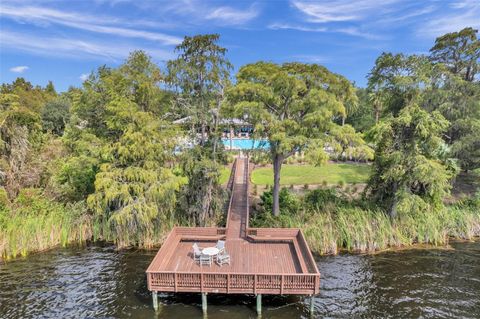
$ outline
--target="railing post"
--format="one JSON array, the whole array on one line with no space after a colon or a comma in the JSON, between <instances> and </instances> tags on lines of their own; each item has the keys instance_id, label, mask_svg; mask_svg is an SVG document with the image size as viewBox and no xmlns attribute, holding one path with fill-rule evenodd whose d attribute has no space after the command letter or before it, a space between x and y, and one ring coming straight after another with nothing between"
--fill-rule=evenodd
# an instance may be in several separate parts
<instances>
[{"instance_id":1,"label":"railing post","mask_svg":"<svg viewBox=\"0 0 480 319\"><path fill-rule=\"evenodd\" d=\"M284 276L282 273L281 278L281 285L280 294L283 295L284 287Z\"/></svg>"},{"instance_id":2,"label":"railing post","mask_svg":"<svg viewBox=\"0 0 480 319\"><path fill-rule=\"evenodd\" d=\"M177 291L177 274L175 271L174 276L174 289L176 293Z\"/></svg>"},{"instance_id":3,"label":"railing post","mask_svg":"<svg viewBox=\"0 0 480 319\"><path fill-rule=\"evenodd\" d=\"M254 289L254 294L256 294L257 286L257 276L255 273L254 278L254 284L253 291Z\"/></svg>"},{"instance_id":4,"label":"railing post","mask_svg":"<svg viewBox=\"0 0 480 319\"><path fill-rule=\"evenodd\" d=\"M228 272L227 277L227 287L226 292L229 293L230 285L230 275Z\"/></svg>"}]
</instances>

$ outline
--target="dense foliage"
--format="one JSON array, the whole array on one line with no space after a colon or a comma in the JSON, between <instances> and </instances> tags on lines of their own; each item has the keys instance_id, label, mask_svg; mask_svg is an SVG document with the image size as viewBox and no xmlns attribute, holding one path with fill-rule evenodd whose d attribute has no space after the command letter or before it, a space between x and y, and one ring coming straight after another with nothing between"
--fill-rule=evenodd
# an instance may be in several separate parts
<instances>
[{"instance_id":1,"label":"dense foliage","mask_svg":"<svg viewBox=\"0 0 480 319\"><path fill-rule=\"evenodd\" d=\"M447 129L448 123L442 115L437 112L430 114L414 104L401 109L397 117L390 117L373 128L370 134L376 146L375 158L373 172L367 189L378 204L387 208L391 217L395 217L399 208L402 212L419 211L427 209L426 204L432 205L438 208L442 203L443 198L447 195L450 187L449 181L455 173L455 163L444 157L448 151L440 135Z\"/></svg>"},{"instance_id":2,"label":"dense foliage","mask_svg":"<svg viewBox=\"0 0 480 319\"><path fill-rule=\"evenodd\" d=\"M283 163L286 159L298 152L306 151L315 162L319 163L326 159L324 148L330 137L352 135L350 126L335 128L334 118L338 117L345 118L347 103L354 104L357 98L353 87L348 80L341 76L333 73L324 67L315 64L287 63L280 65L264 62L242 66L237 75L237 84L229 92L229 100L234 106L233 114L241 118L246 118L254 125L257 138L267 139L270 146L270 155L274 171L273 202L272 210L275 216L279 214L280 171ZM350 143L346 142L340 144L344 153Z\"/></svg>"},{"instance_id":3,"label":"dense foliage","mask_svg":"<svg viewBox=\"0 0 480 319\"><path fill-rule=\"evenodd\" d=\"M229 83L229 76L232 66L225 57L226 49L218 45L219 35L214 34L210 35L200 35L192 37L185 37L183 42L176 47L178 58L168 62L168 81L177 93L174 98L173 110L177 114L184 116L186 130L191 141L197 142L198 146L184 148L180 163L183 171L189 182L184 185L181 194L179 207L189 221L194 225L203 226L215 224L221 212L224 193L219 184L221 165L224 161L223 146L220 139L220 109L224 101L224 92Z\"/></svg>"},{"instance_id":4,"label":"dense foliage","mask_svg":"<svg viewBox=\"0 0 480 319\"><path fill-rule=\"evenodd\" d=\"M369 74L367 88L357 88L344 77L316 64L258 62L242 66L232 84L232 66L217 34L186 37L176 48L177 58L168 62L163 72L144 51L133 51L123 65L115 68L101 66L88 77L80 87L59 93L51 81L44 87L34 86L22 77L0 86L0 249L2 257L7 258L74 242L105 240L114 242L120 247L133 245L147 247L161 243L167 231L174 225L215 225L221 221L226 195L219 182L228 160L221 141L222 131L230 129L228 118L237 117L254 125L254 137L269 140L270 148L266 154L256 153L254 158L274 164L274 188L263 193L253 225L303 227L313 248L320 253L336 252L340 248L367 251L420 242L442 244L451 236L469 238L480 234L479 196L447 205L452 182L459 171L475 181L480 165L480 43L477 30L466 28L438 37L428 55L408 55L400 53L381 53ZM370 178L362 197L339 184L335 190L327 187L300 195L280 188L280 171L283 163L297 157L319 165L327 160L373 162Z\"/></svg>"}]
</instances>

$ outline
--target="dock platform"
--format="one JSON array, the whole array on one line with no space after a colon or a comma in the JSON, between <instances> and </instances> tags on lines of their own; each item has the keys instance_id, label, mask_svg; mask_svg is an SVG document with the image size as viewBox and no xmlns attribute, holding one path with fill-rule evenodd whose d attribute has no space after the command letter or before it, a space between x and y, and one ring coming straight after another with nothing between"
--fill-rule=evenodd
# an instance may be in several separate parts
<instances>
[{"instance_id":1,"label":"dock platform","mask_svg":"<svg viewBox=\"0 0 480 319\"><path fill-rule=\"evenodd\" d=\"M229 185L231 193L228 209L226 227L174 227L147 270L148 289L153 292L189 292L239 294L281 294L314 295L319 293L320 275L313 257L301 230L289 228L250 228L248 224L249 216L249 158L240 157L235 160ZM192 243L197 243L200 248L214 246L217 240L225 240L226 251L231 257L231 264L220 266L214 263L210 266L200 266L193 258Z\"/></svg>"}]
</instances>

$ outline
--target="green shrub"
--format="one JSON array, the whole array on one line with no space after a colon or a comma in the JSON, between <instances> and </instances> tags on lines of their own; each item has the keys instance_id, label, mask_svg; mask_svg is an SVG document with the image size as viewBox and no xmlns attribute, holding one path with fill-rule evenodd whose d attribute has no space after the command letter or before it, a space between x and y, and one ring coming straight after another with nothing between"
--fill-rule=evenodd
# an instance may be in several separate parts
<instances>
[{"instance_id":1,"label":"green shrub","mask_svg":"<svg viewBox=\"0 0 480 319\"><path fill-rule=\"evenodd\" d=\"M306 207L310 209L314 209L318 210L330 206L328 205L335 207L341 205L345 205L347 204L345 199L339 195L337 193L336 189L316 189L307 193L304 198L304 203Z\"/></svg>"},{"instance_id":2,"label":"green shrub","mask_svg":"<svg viewBox=\"0 0 480 319\"><path fill-rule=\"evenodd\" d=\"M286 188L281 188L279 195L280 207L281 213L286 214L291 214L297 212L300 208L300 201L298 197L293 194ZM271 190L265 192L261 195L261 199L264 212L271 212L273 205L273 194Z\"/></svg>"},{"instance_id":3,"label":"green shrub","mask_svg":"<svg viewBox=\"0 0 480 319\"><path fill-rule=\"evenodd\" d=\"M64 196L67 200L76 201L86 198L87 195L94 192L94 187L95 177L99 170L98 162L95 158L83 155L76 157L72 157L67 159L56 176L56 181Z\"/></svg>"}]
</instances>

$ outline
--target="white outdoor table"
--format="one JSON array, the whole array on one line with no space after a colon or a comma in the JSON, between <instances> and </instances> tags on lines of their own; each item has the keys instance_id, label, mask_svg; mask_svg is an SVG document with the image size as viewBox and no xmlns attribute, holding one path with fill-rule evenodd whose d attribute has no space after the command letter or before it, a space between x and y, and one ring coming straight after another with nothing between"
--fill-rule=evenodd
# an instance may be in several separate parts
<instances>
[{"instance_id":1,"label":"white outdoor table","mask_svg":"<svg viewBox=\"0 0 480 319\"><path fill-rule=\"evenodd\" d=\"M219 253L219 249L215 247L207 247L202 250L202 254L207 255L212 257L213 256L217 255Z\"/></svg>"}]
</instances>

